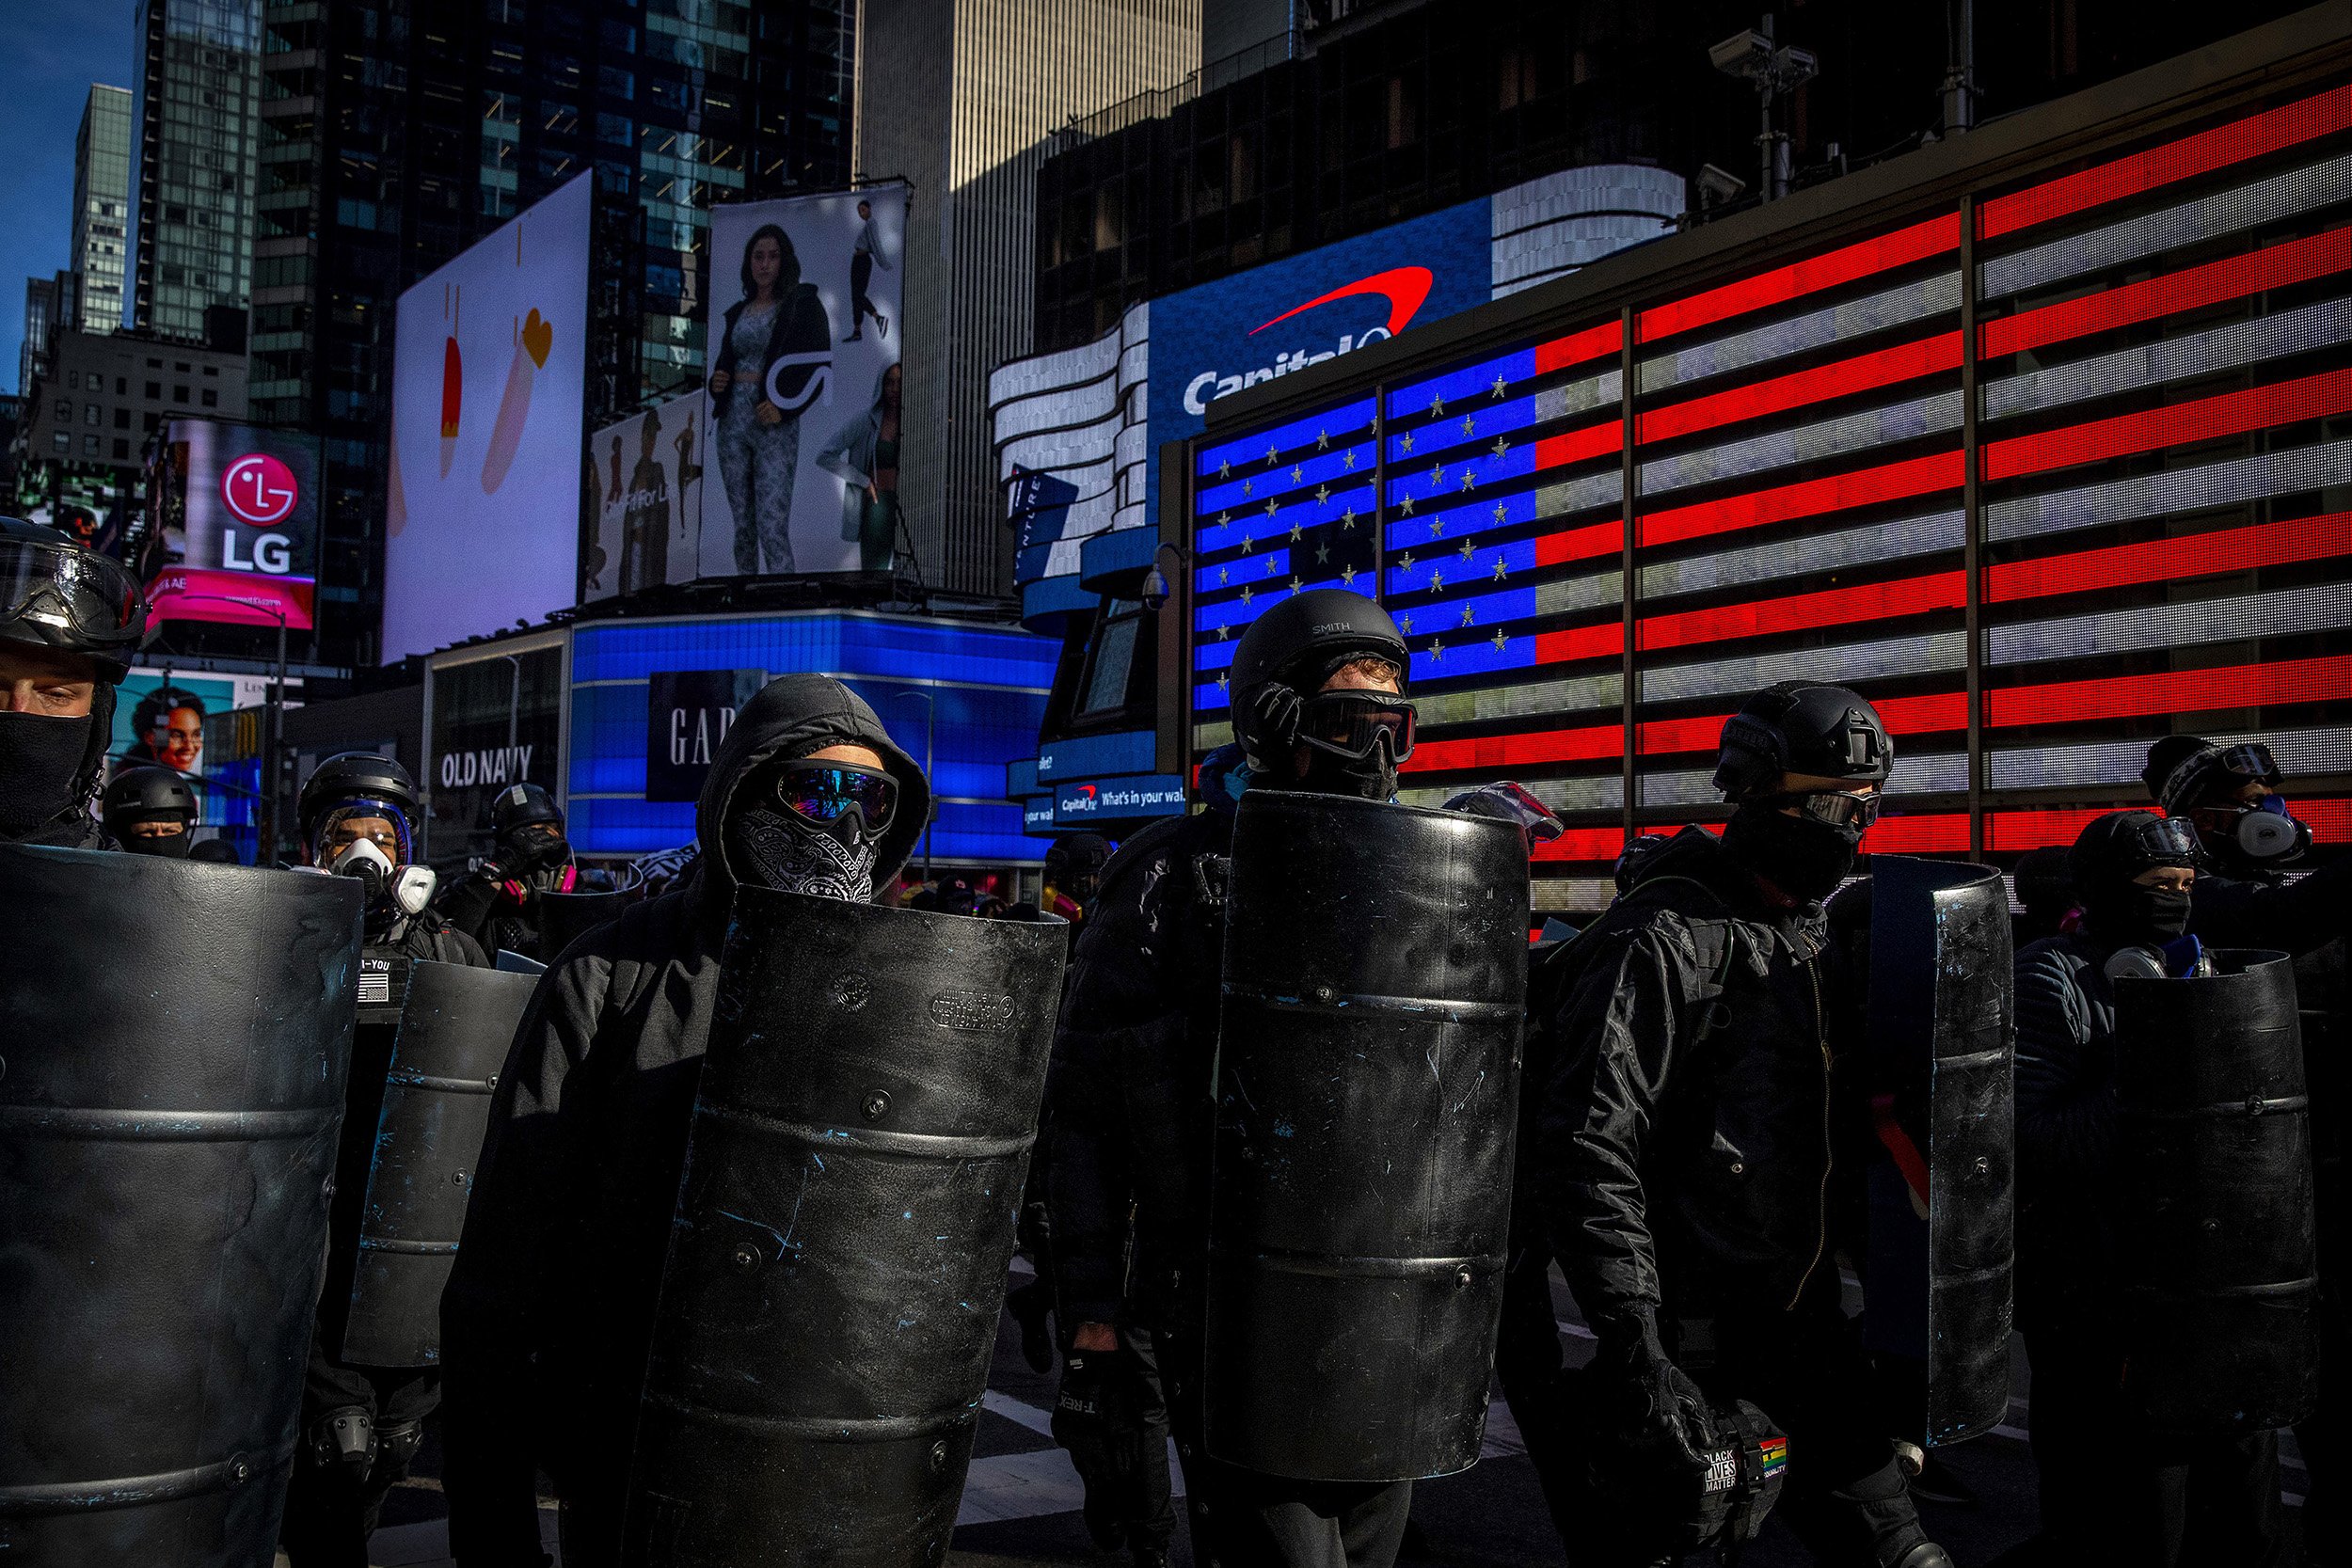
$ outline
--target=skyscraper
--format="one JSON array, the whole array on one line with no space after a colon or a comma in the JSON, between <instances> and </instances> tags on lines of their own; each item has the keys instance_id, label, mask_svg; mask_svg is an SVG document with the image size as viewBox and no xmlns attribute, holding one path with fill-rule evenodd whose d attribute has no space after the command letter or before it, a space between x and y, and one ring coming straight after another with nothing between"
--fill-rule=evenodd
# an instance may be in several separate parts
<instances>
[{"instance_id":1,"label":"skyscraper","mask_svg":"<svg viewBox=\"0 0 2352 1568\"><path fill-rule=\"evenodd\" d=\"M79 278L78 326L88 332L111 332L124 325L123 317L133 96L123 88L92 84L77 135L70 266Z\"/></svg>"},{"instance_id":2,"label":"skyscraper","mask_svg":"<svg viewBox=\"0 0 2352 1568\"><path fill-rule=\"evenodd\" d=\"M241 342L250 274L261 0L136 0L131 188L135 204L130 324L148 331L212 341L222 347Z\"/></svg>"},{"instance_id":3,"label":"skyscraper","mask_svg":"<svg viewBox=\"0 0 2352 1568\"><path fill-rule=\"evenodd\" d=\"M710 206L848 182L851 0L262 0L264 65L249 392L254 419L302 425L324 435L320 657L334 663L374 663L382 590L384 496L395 300L404 288L583 170L596 173L587 422L692 387L701 377L703 278Z\"/></svg>"},{"instance_id":4,"label":"skyscraper","mask_svg":"<svg viewBox=\"0 0 2352 1568\"><path fill-rule=\"evenodd\" d=\"M57 320L61 283L68 277L61 274L49 277L30 276L24 279L24 327L17 387L18 393L29 396L47 371L47 347Z\"/></svg>"},{"instance_id":5,"label":"skyscraper","mask_svg":"<svg viewBox=\"0 0 2352 1568\"><path fill-rule=\"evenodd\" d=\"M1052 130L1138 92L1168 86L1200 67L1200 0L867 0L860 15L856 171L864 177L909 176L915 187L906 238L905 451L899 492L925 575L932 586L961 593L1009 593L1012 548L994 482L986 400L989 371L1031 348L1036 166Z\"/></svg>"}]
</instances>

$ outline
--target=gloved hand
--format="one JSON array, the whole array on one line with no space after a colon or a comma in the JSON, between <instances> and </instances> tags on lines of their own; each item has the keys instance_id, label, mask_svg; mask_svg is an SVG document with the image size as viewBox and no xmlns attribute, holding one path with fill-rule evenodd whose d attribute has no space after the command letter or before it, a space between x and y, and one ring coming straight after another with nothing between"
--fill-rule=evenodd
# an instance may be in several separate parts
<instances>
[{"instance_id":1,"label":"gloved hand","mask_svg":"<svg viewBox=\"0 0 2352 1568\"><path fill-rule=\"evenodd\" d=\"M1277 680L1261 687L1252 699L1259 738L1271 749L1286 748L1295 742L1303 716L1304 702L1300 694Z\"/></svg>"},{"instance_id":2,"label":"gloved hand","mask_svg":"<svg viewBox=\"0 0 2352 1568\"><path fill-rule=\"evenodd\" d=\"M559 863L564 860L565 847L564 839L545 832L524 831L500 840L496 851L496 863L507 879L521 879L537 870Z\"/></svg>"},{"instance_id":3,"label":"gloved hand","mask_svg":"<svg viewBox=\"0 0 2352 1568\"><path fill-rule=\"evenodd\" d=\"M1147 1510L1142 1479L1144 1427L1132 1369L1120 1352L1073 1351L1066 1358L1062 1382L1049 1429L1057 1444L1068 1452L1085 1488L1084 1519L1098 1548L1108 1551L1123 1544L1128 1522L1142 1518Z\"/></svg>"},{"instance_id":4,"label":"gloved hand","mask_svg":"<svg viewBox=\"0 0 2352 1568\"><path fill-rule=\"evenodd\" d=\"M1716 1418L1700 1388L1664 1354L1653 1311L1642 1309L1597 1325L1601 1346L1594 1365L1614 1407L1617 1442L1633 1457L1696 1469L1704 1465L1703 1450L1714 1447Z\"/></svg>"},{"instance_id":5,"label":"gloved hand","mask_svg":"<svg viewBox=\"0 0 2352 1568\"><path fill-rule=\"evenodd\" d=\"M1526 847L1531 855L1536 845L1557 838L1565 830L1549 808L1519 784L1506 781L1480 786L1453 797L1444 803L1445 810L1491 817L1520 827Z\"/></svg>"}]
</instances>

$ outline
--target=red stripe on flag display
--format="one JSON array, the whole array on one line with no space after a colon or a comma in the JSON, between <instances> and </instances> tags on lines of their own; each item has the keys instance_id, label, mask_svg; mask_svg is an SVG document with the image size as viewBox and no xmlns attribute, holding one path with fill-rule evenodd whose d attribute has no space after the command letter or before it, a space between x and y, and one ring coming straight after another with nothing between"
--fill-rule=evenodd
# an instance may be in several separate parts
<instances>
[{"instance_id":1,"label":"red stripe on flag display","mask_svg":"<svg viewBox=\"0 0 2352 1568\"><path fill-rule=\"evenodd\" d=\"M1537 443L1534 466L1539 470L1565 465L1619 451L1622 445L1623 422L1613 418L1607 421L1572 432L1543 437Z\"/></svg>"},{"instance_id":2,"label":"red stripe on flag display","mask_svg":"<svg viewBox=\"0 0 2352 1568\"><path fill-rule=\"evenodd\" d=\"M1645 309L1638 317L1638 341L1646 342L1825 290L1957 248L1961 237L1958 214L1950 214L1923 221L1909 228L1711 289L1683 300Z\"/></svg>"},{"instance_id":3,"label":"red stripe on flag display","mask_svg":"<svg viewBox=\"0 0 2352 1568\"><path fill-rule=\"evenodd\" d=\"M1535 371L1539 374L1565 368L1622 350L1621 321L1612 321L1537 344L1534 350Z\"/></svg>"},{"instance_id":4,"label":"red stripe on flag display","mask_svg":"<svg viewBox=\"0 0 2352 1568\"><path fill-rule=\"evenodd\" d=\"M1613 863L1623 849L1627 835L1618 828L1582 829L1570 828L1556 839L1534 847L1530 859L1539 862L1593 862Z\"/></svg>"},{"instance_id":5,"label":"red stripe on flag display","mask_svg":"<svg viewBox=\"0 0 2352 1568\"><path fill-rule=\"evenodd\" d=\"M2104 292L2067 300L1985 324L1980 330L1981 353L1986 356L1997 356L2243 297L2352 268L2352 228L2341 228Z\"/></svg>"},{"instance_id":6,"label":"red stripe on flag display","mask_svg":"<svg viewBox=\"0 0 2352 1568\"><path fill-rule=\"evenodd\" d=\"M1613 725L1419 742L1400 771L1409 773L1484 767L1511 768L1622 756L1624 736L1621 726Z\"/></svg>"},{"instance_id":7,"label":"red stripe on flag display","mask_svg":"<svg viewBox=\"0 0 2352 1568\"><path fill-rule=\"evenodd\" d=\"M2163 714L2189 715L2343 699L2352 694L2352 656L2328 656L2262 664L2236 665L1995 689L1987 693L1987 724L1994 727L2014 727Z\"/></svg>"},{"instance_id":8,"label":"red stripe on flag display","mask_svg":"<svg viewBox=\"0 0 2352 1568\"><path fill-rule=\"evenodd\" d=\"M2352 86L2348 86L1982 203L1979 207L1979 237L1993 238L2239 163L2352 127Z\"/></svg>"},{"instance_id":9,"label":"red stripe on flag display","mask_svg":"<svg viewBox=\"0 0 2352 1568\"><path fill-rule=\"evenodd\" d=\"M1829 626L1835 626L1964 608L1966 600L1965 572L1956 570L1892 581L1841 588L1753 603L1644 618L1637 623L1637 648L1649 651Z\"/></svg>"},{"instance_id":10,"label":"red stripe on flag display","mask_svg":"<svg viewBox=\"0 0 2352 1568\"><path fill-rule=\"evenodd\" d=\"M2341 370L2051 431L1988 443L1981 457L1983 478L1995 480L2045 471L2156 449L2223 437L2277 425L2335 416L2352 409L2352 370Z\"/></svg>"},{"instance_id":11,"label":"red stripe on flag display","mask_svg":"<svg viewBox=\"0 0 2352 1568\"><path fill-rule=\"evenodd\" d=\"M1610 622L1598 626L1538 633L1536 660L1540 665L1603 657L1617 657L1623 653L1623 627L1620 622Z\"/></svg>"},{"instance_id":12,"label":"red stripe on flag display","mask_svg":"<svg viewBox=\"0 0 2352 1568\"><path fill-rule=\"evenodd\" d=\"M1758 418L1816 403L1959 368L1963 358L1961 334L1955 331L1797 372L1793 372L1638 415L1638 440L1660 440L1747 419Z\"/></svg>"},{"instance_id":13,"label":"red stripe on flag display","mask_svg":"<svg viewBox=\"0 0 2352 1568\"><path fill-rule=\"evenodd\" d=\"M1968 818L1963 813L1883 817L1865 832L1860 847L1863 854L1884 853L1910 854L1938 851L1966 851L1969 839Z\"/></svg>"},{"instance_id":14,"label":"red stripe on flag display","mask_svg":"<svg viewBox=\"0 0 2352 1568\"><path fill-rule=\"evenodd\" d=\"M1638 540L1645 547L1958 487L1964 483L1963 454L1955 450L1703 503L1666 509L1641 517Z\"/></svg>"},{"instance_id":15,"label":"red stripe on flag display","mask_svg":"<svg viewBox=\"0 0 2352 1568\"><path fill-rule=\"evenodd\" d=\"M1622 552L1624 541L1622 518L1539 536L1535 541L1537 566L1550 566Z\"/></svg>"},{"instance_id":16,"label":"red stripe on flag display","mask_svg":"<svg viewBox=\"0 0 2352 1568\"><path fill-rule=\"evenodd\" d=\"M1964 730L1967 725L1967 697L1964 691L1875 699L1872 704L1886 729L1895 736L1907 736ZM1639 749L1644 755L1714 751L1719 747L1721 731L1729 715L1709 715L1699 717L1643 721L1636 726Z\"/></svg>"},{"instance_id":17,"label":"red stripe on flag display","mask_svg":"<svg viewBox=\"0 0 2352 1568\"><path fill-rule=\"evenodd\" d=\"M2187 537L2153 540L2038 560L1994 565L1986 569L1985 601L2001 602L2212 575L2352 554L2352 512L2316 517L2259 525Z\"/></svg>"}]
</instances>

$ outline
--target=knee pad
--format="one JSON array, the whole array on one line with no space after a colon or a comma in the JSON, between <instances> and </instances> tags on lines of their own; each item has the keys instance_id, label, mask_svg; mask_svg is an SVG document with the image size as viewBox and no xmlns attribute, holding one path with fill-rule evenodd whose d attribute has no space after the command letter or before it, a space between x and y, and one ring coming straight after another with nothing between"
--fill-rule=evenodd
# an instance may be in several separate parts
<instances>
[{"instance_id":1,"label":"knee pad","mask_svg":"<svg viewBox=\"0 0 2352 1568\"><path fill-rule=\"evenodd\" d=\"M314 1467L324 1470L340 1470L363 1478L373 1464L378 1448L372 1416L361 1406L346 1406L328 1411L316 1421L306 1435L305 1457Z\"/></svg>"},{"instance_id":2,"label":"knee pad","mask_svg":"<svg viewBox=\"0 0 2352 1568\"><path fill-rule=\"evenodd\" d=\"M410 1421L378 1429L375 1474L388 1482L395 1481L405 1474L423 1439L422 1421Z\"/></svg>"}]
</instances>

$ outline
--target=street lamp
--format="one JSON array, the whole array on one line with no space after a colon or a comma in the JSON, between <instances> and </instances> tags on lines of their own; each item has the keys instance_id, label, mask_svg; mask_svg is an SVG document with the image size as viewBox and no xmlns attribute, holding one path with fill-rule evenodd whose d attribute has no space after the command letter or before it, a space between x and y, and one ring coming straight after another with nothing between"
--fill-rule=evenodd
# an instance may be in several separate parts
<instances>
[{"instance_id":1,"label":"street lamp","mask_svg":"<svg viewBox=\"0 0 2352 1568\"><path fill-rule=\"evenodd\" d=\"M924 771L927 787L927 815L923 840L924 878L928 884L932 879L931 829L938 814L936 788L931 784L935 722L935 702L929 691L912 690L896 693L893 700L914 699L924 701L927 709Z\"/></svg>"},{"instance_id":2,"label":"street lamp","mask_svg":"<svg viewBox=\"0 0 2352 1568\"><path fill-rule=\"evenodd\" d=\"M1709 48L1709 59L1718 71L1752 82L1758 96L1760 123L1761 198L1768 201L1786 196L1790 179L1790 155L1788 135L1775 127L1773 114L1774 98L1791 92L1819 74L1818 59L1812 52L1788 45L1774 45L1772 14L1765 13L1760 29L1747 29Z\"/></svg>"},{"instance_id":3,"label":"street lamp","mask_svg":"<svg viewBox=\"0 0 2352 1568\"><path fill-rule=\"evenodd\" d=\"M287 672L287 618L284 611L268 605L212 594L175 593L171 596L175 602L215 602L270 616L277 623L276 667L269 700L270 720L266 752L267 785L262 796L266 804L264 839L257 848L256 863L263 865L278 847L281 780L283 689Z\"/></svg>"}]
</instances>

